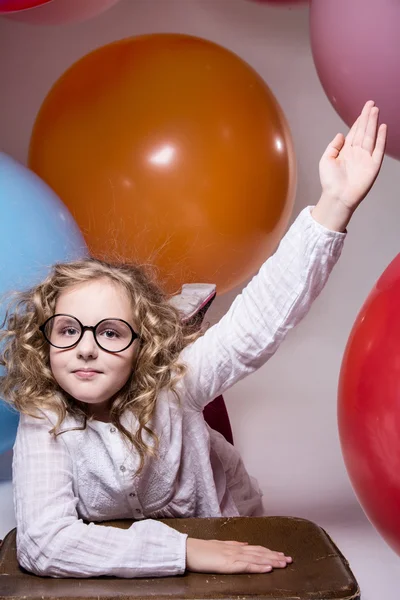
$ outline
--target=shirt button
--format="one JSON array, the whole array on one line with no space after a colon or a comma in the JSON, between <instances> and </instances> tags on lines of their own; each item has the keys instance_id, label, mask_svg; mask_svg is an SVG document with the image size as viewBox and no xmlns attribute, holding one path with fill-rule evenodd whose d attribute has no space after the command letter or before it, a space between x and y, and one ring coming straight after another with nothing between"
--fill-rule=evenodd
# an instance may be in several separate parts
<instances>
[{"instance_id":1,"label":"shirt button","mask_svg":"<svg viewBox=\"0 0 400 600\"><path fill-rule=\"evenodd\" d=\"M115 433L116 432L116 428L115 427L111 427L110 430L111 433Z\"/></svg>"},{"instance_id":2,"label":"shirt button","mask_svg":"<svg viewBox=\"0 0 400 600\"><path fill-rule=\"evenodd\" d=\"M136 494L134 493L130 493L129 496L132 497L136 497Z\"/></svg>"},{"instance_id":3,"label":"shirt button","mask_svg":"<svg viewBox=\"0 0 400 600\"><path fill-rule=\"evenodd\" d=\"M135 512L139 514L142 512L141 509L137 508L136 510L135 508Z\"/></svg>"},{"instance_id":4,"label":"shirt button","mask_svg":"<svg viewBox=\"0 0 400 600\"><path fill-rule=\"evenodd\" d=\"M120 468L121 471L124 472L126 471L126 467L123 465L121 465Z\"/></svg>"}]
</instances>

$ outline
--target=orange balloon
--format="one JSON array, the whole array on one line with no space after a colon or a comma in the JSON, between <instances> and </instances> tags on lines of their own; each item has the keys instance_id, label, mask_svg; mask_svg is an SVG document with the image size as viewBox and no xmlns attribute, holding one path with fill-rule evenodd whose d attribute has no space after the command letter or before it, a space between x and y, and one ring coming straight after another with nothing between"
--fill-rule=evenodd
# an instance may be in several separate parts
<instances>
[{"instance_id":1,"label":"orange balloon","mask_svg":"<svg viewBox=\"0 0 400 600\"><path fill-rule=\"evenodd\" d=\"M85 56L70 67L51 89L38 114L31 137L29 166L51 186L67 205L81 229L93 256L114 257L155 264L169 291L174 291L185 282L216 282L221 294L246 280L273 251L286 228L293 204L295 181L295 159L290 134L283 113L267 85L251 67L232 52L203 39L177 34L157 34L125 39L102 47Z\"/></svg>"}]
</instances>

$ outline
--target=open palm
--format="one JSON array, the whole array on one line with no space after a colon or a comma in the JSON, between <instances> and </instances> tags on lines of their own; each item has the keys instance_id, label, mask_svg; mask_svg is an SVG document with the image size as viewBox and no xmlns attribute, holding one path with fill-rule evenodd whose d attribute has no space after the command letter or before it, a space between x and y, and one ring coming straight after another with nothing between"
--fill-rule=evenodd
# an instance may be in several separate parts
<instances>
[{"instance_id":1,"label":"open palm","mask_svg":"<svg viewBox=\"0 0 400 600\"><path fill-rule=\"evenodd\" d=\"M371 188L380 170L384 156L387 132L387 125L382 125L378 128L379 109L375 106L373 101L369 101L365 105L360 115L345 138L342 134L337 134L334 140L330 143L322 157L319 166L321 183L323 192L334 198L340 199L344 206L351 211L355 210Z\"/></svg>"}]
</instances>

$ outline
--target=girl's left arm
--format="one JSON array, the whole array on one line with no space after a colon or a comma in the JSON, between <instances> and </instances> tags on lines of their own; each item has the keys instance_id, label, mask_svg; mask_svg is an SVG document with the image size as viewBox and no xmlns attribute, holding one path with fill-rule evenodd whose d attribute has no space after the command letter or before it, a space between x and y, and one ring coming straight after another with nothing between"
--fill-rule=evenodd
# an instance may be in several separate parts
<instances>
[{"instance_id":1,"label":"girl's left arm","mask_svg":"<svg viewBox=\"0 0 400 600\"><path fill-rule=\"evenodd\" d=\"M259 272L234 302L226 315L202 337L182 352L182 360L189 366L182 383L187 400L195 409L200 410L209 402L238 381L256 370L273 355L288 332L304 317L324 286L341 253L347 225L355 210L371 188L379 172L383 160L386 140L386 125L378 126L378 110L371 101L366 103L361 114L346 137L339 133L328 146L320 162L321 198L316 206L304 209L281 242L277 251L261 268Z\"/></svg>"},{"instance_id":2,"label":"girl's left arm","mask_svg":"<svg viewBox=\"0 0 400 600\"><path fill-rule=\"evenodd\" d=\"M305 315L325 284L333 267L339 258L345 237L344 233L330 231L315 221L311 214L311 207L304 209L281 242L277 251L261 268L259 272L235 300L226 315L195 342L184 350L181 356L188 369L183 381L187 398L196 409L201 410L209 402L241 379L255 371L273 355L287 334Z\"/></svg>"}]
</instances>

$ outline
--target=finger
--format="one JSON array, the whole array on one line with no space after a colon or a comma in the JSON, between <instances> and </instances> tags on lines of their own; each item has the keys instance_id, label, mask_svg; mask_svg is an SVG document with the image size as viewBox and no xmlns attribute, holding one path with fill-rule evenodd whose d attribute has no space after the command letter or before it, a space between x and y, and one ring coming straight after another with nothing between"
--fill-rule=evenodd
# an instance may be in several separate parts
<instances>
[{"instance_id":1,"label":"finger","mask_svg":"<svg viewBox=\"0 0 400 600\"><path fill-rule=\"evenodd\" d=\"M286 561L287 560L283 561L272 560L269 564L274 568L286 568L288 564Z\"/></svg>"},{"instance_id":2,"label":"finger","mask_svg":"<svg viewBox=\"0 0 400 600\"><path fill-rule=\"evenodd\" d=\"M372 154L372 158L375 163L380 166L382 163L384 156L386 146L387 134L387 124L382 124L379 128L376 141L375 148Z\"/></svg>"},{"instance_id":3,"label":"finger","mask_svg":"<svg viewBox=\"0 0 400 600\"><path fill-rule=\"evenodd\" d=\"M374 105L374 101L368 101L364 106L360 116L359 121L352 145L355 146L361 146L364 139L367 126L371 109Z\"/></svg>"},{"instance_id":4,"label":"finger","mask_svg":"<svg viewBox=\"0 0 400 600\"><path fill-rule=\"evenodd\" d=\"M294 562L293 561L292 557L284 555L280 555L276 556L274 554L273 558L276 560L282 561L282 560L287 562L288 563Z\"/></svg>"},{"instance_id":5,"label":"finger","mask_svg":"<svg viewBox=\"0 0 400 600\"><path fill-rule=\"evenodd\" d=\"M266 573L272 571L272 565L265 565L248 563L244 561L236 561L233 566L232 572L237 573Z\"/></svg>"},{"instance_id":6,"label":"finger","mask_svg":"<svg viewBox=\"0 0 400 600\"><path fill-rule=\"evenodd\" d=\"M292 563L293 561L292 557L286 556L282 556L284 557L280 557L277 559L275 558L274 560L278 560L280 562L284 561L286 563Z\"/></svg>"},{"instance_id":7,"label":"finger","mask_svg":"<svg viewBox=\"0 0 400 600\"><path fill-rule=\"evenodd\" d=\"M281 560L285 559L286 558L283 552L274 551L266 547L250 545L243 549L243 552L260 554L263 555L268 556L274 559Z\"/></svg>"},{"instance_id":8,"label":"finger","mask_svg":"<svg viewBox=\"0 0 400 600\"><path fill-rule=\"evenodd\" d=\"M355 134L358 127L360 117L359 116L353 124L345 139L345 143L346 147L347 145L351 146L354 140Z\"/></svg>"},{"instance_id":9,"label":"finger","mask_svg":"<svg viewBox=\"0 0 400 600\"><path fill-rule=\"evenodd\" d=\"M252 554L248 554L244 555L248 561L255 562L262 564L269 564L276 568L285 568L289 562L293 562L290 560L288 560L284 557L280 557L278 558L274 556L256 553Z\"/></svg>"},{"instance_id":10,"label":"finger","mask_svg":"<svg viewBox=\"0 0 400 600\"><path fill-rule=\"evenodd\" d=\"M247 562L248 564L265 565L269 565L275 568L284 568L288 565L285 560L277 560L273 558L265 556L260 555L255 553L256 554L249 554L239 558L239 561Z\"/></svg>"},{"instance_id":11,"label":"finger","mask_svg":"<svg viewBox=\"0 0 400 600\"><path fill-rule=\"evenodd\" d=\"M338 156L345 142L345 139L343 135L344 134L338 133L335 137L330 143L327 147L324 153L323 157L336 159Z\"/></svg>"},{"instance_id":12,"label":"finger","mask_svg":"<svg viewBox=\"0 0 400 600\"><path fill-rule=\"evenodd\" d=\"M378 107L372 107L370 111L365 133L364 138L362 141L362 148L368 151L372 155L376 142L378 127L379 110Z\"/></svg>"}]
</instances>

